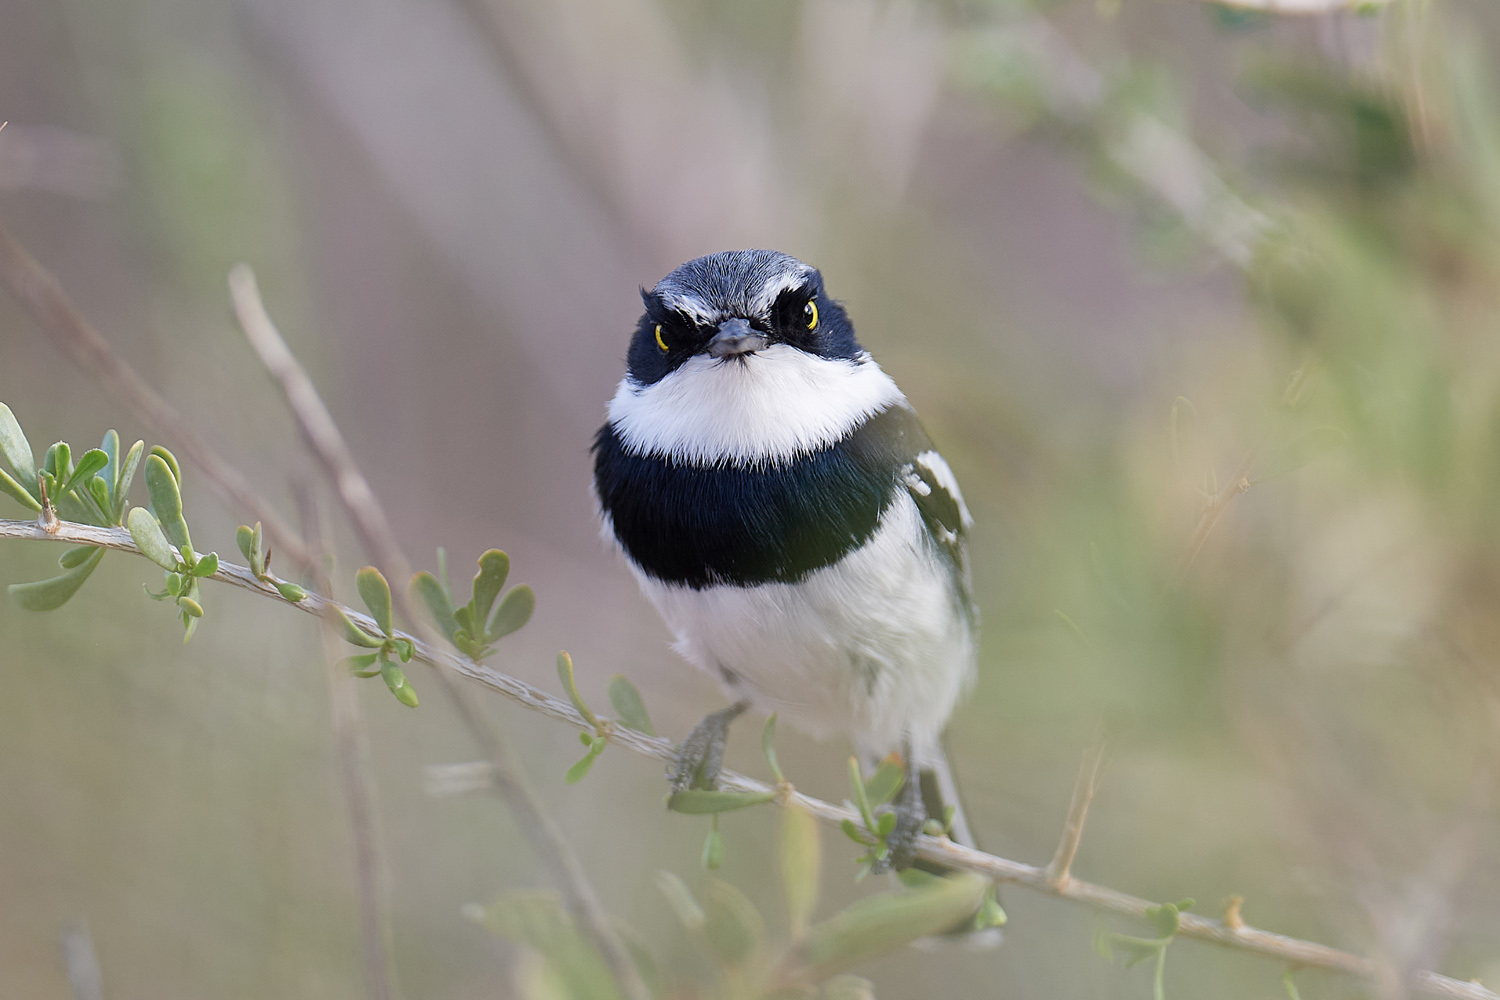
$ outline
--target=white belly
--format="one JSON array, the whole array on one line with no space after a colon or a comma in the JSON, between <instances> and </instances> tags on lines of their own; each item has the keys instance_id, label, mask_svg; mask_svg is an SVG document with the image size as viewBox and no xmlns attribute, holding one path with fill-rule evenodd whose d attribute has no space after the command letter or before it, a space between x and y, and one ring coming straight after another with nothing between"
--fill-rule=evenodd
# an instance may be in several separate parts
<instances>
[{"instance_id":1,"label":"white belly","mask_svg":"<svg viewBox=\"0 0 1500 1000\"><path fill-rule=\"evenodd\" d=\"M721 586L699 590L666 584L637 572L641 586L675 635L674 648L693 664L724 681L734 697L743 697L816 738L848 733L862 752L881 754L898 748L908 734L920 748L934 742L975 672L973 636L945 567L926 549L920 516L913 501L903 491L887 510L870 542L835 564L816 571L796 584L772 583L751 587Z\"/></svg>"}]
</instances>

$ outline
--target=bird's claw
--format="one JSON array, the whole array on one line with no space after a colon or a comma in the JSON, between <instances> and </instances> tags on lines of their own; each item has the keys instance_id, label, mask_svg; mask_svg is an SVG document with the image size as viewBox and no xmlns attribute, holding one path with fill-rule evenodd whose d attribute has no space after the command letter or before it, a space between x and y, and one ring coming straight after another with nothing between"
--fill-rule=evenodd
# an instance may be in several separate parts
<instances>
[{"instance_id":1,"label":"bird's claw","mask_svg":"<svg viewBox=\"0 0 1500 1000\"><path fill-rule=\"evenodd\" d=\"M707 716L698 723L679 747L676 765L671 777L671 788L674 793L694 787L714 788L722 765L729 724L748 708L748 702L742 701Z\"/></svg>"}]
</instances>

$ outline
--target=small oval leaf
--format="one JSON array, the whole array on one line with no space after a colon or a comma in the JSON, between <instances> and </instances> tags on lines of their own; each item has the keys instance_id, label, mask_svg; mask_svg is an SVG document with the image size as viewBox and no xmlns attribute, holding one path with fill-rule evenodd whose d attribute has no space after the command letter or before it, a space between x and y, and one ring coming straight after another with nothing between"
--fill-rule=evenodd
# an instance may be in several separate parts
<instances>
[{"instance_id":1,"label":"small oval leaf","mask_svg":"<svg viewBox=\"0 0 1500 1000\"><path fill-rule=\"evenodd\" d=\"M65 551L59 559L59 566L64 569L72 569L87 561L98 548L94 546L79 546Z\"/></svg>"},{"instance_id":2,"label":"small oval leaf","mask_svg":"<svg viewBox=\"0 0 1500 1000\"><path fill-rule=\"evenodd\" d=\"M42 508L40 501L15 479L0 468L0 491L10 496L29 509L34 512L41 512Z\"/></svg>"},{"instance_id":3,"label":"small oval leaf","mask_svg":"<svg viewBox=\"0 0 1500 1000\"><path fill-rule=\"evenodd\" d=\"M821 871L821 845L816 820L796 803L790 803L781 811L780 860L783 893L789 916L789 925L793 938L800 938L807 932L819 895Z\"/></svg>"},{"instance_id":4,"label":"small oval leaf","mask_svg":"<svg viewBox=\"0 0 1500 1000\"><path fill-rule=\"evenodd\" d=\"M489 549L478 558L479 571L474 578L470 605L473 624L484 623L489 617L495 601L504 585L510 569L510 559L506 553L497 549Z\"/></svg>"},{"instance_id":5,"label":"small oval leaf","mask_svg":"<svg viewBox=\"0 0 1500 1000\"><path fill-rule=\"evenodd\" d=\"M112 516L117 524L126 510L129 491L143 454L144 442L138 439L130 449L120 467L112 488L113 507Z\"/></svg>"},{"instance_id":6,"label":"small oval leaf","mask_svg":"<svg viewBox=\"0 0 1500 1000\"><path fill-rule=\"evenodd\" d=\"M306 599L308 593L301 587L294 584L283 582L276 582L274 585L276 590L280 593L283 598L293 603L297 603Z\"/></svg>"},{"instance_id":7,"label":"small oval leaf","mask_svg":"<svg viewBox=\"0 0 1500 1000\"><path fill-rule=\"evenodd\" d=\"M343 638L352 644L369 648L380 648L383 644L383 640L370 634L355 624L339 606L330 604L329 606L336 618Z\"/></svg>"},{"instance_id":8,"label":"small oval leaf","mask_svg":"<svg viewBox=\"0 0 1500 1000\"><path fill-rule=\"evenodd\" d=\"M967 873L942 879L925 888L896 890L861 899L830 919L813 926L804 942L796 950L796 958L810 979L820 979L876 955L885 954L910 941L943 932L972 916L980 907L990 883L978 875Z\"/></svg>"},{"instance_id":9,"label":"small oval leaf","mask_svg":"<svg viewBox=\"0 0 1500 1000\"><path fill-rule=\"evenodd\" d=\"M387 661L382 665L381 672L382 677L391 693L403 704L414 709L418 706L418 700L414 690L400 668L394 664Z\"/></svg>"},{"instance_id":10,"label":"small oval leaf","mask_svg":"<svg viewBox=\"0 0 1500 1000\"><path fill-rule=\"evenodd\" d=\"M178 564L175 554L173 553L157 519L146 508L136 507L131 509L127 522L127 526L134 541L143 554L159 565L169 570L175 569Z\"/></svg>"},{"instance_id":11,"label":"small oval leaf","mask_svg":"<svg viewBox=\"0 0 1500 1000\"><path fill-rule=\"evenodd\" d=\"M36 466L31 447L12 412L5 404L0 403L0 453L21 482L27 485L29 489L35 490Z\"/></svg>"},{"instance_id":12,"label":"small oval leaf","mask_svg":"<svg viewBox=\"0 0 1500 1000\"><path fill-rule=\"evenodd\" d=\"M236 540L237 546L248 564L253 561L254 549L254 530L247 525L240 525L236 530Z\"/></svg>"},{"instance_id":13,"label":"small oval leaf","mask_svg":"<svg viewBox=\"0 0 1500 1000\"><path fill-rule=\"evenodd\" d=\"M195 619L203 617L203 609L199 603L191 597L186 596L182 596L177 599L178 606L186 613Z\"/></svg>"},{"instance_id":14,"label":"small oval leaf","mask_svg":"<svg viewBox=\"0 0 1500 1000\"><path fill-rule=\"evenodd\" d=\"M487 630L492 641L517 631L527 623L533 612L535 604L535 596L530 585L520 584L509 591L501 601L489 623Z\"/></svg>"},{"instance_id":15,"label":"small oval leaf","mask_svg":"<svg viewBox=\"0 0 1500 1000\"><path fill-rule=\"evenodd\" d=\"M78 590L97 566L105 552L104 548L96 548L91 556L79 565L56 577L46 580L29 583L9 585L8 591L24 609L41 612L54 610L65 604Z\"/></svg>"},{"instance_id":16,"label":"small oval leaf","mask_svg":"<svg viewBox=\"0 0 1500 1000\"><path fill-rule=\"evenodd\" d=\"M721 867L724 853L722 836L717 828L711 830L706 838L700 857L700 863L703 870L709 872L716 871Z\"/></svg>"},{"instance_id":17,"label":"small oval leaf","mask_svg":"<svg viewBox=\"0 0 1500 1000\"><path fill-rule=\"evenodd\" d=\"M80 458L77 465L70 474L63 488L64 492L73 489L86 482L106 467L110 461L107 453L101 449L91 449Z\"/></svg>"},{"instance_id":18,"label":"small oval leaf","mask_svg":"<svg viewBox=\"0 0 1500 1000\"><path fill-rule=\"evenodd\" d=\"M388 583L378 569L367 565L356 573L357 590L372 616L384 636L390 636L393 630L392 613L392 598Z\"/></svg>"},{"instance_id":19,"label":"small oval leaf","mask_svg":"<svg viewBox=\"0 0 1500 1000\"><path fill-rule=\"evenodd\" d=\"M447 638L452 641L458 629L451 600L439 580L431 573L423 571L414 575L410 585L412 590L427 608L435 623Z\"/></svg>"},{"instance_id":20,"label":"small oval leaf","mask_svg":"<svg viewBox=\"0 0 1500 1000\"><path fill-rule=\"evenodd\" d=\"M202 556L193 567L192 574L197 577L204 578L212 576L218 571L219 561L216 553L211 552L206 555Z\"/></svg>"},{"instance_id":21,"label":"small oval leaf","mask_svg":"<svg viewBox=\"0 0 1500 1000\"><path fill-rule=\"evenodd\" d=\"M182 501L178 482L166 461L153 448L153 453L146 459L145 476L152 509L166 537L173 542L186 557L191 547L187 526L182 515Z\"/></svg>"},{"instance_id":22,"label":"small oval leaf","mask_svg":"<svg viewBox=\"0 0 1500 1000\"><path fill-rule=\"evenodd\" d=\"M180 465L172 452L163 446L155 445L149 450L152 456L160 457L168 466L176 483L180 489L183 480Z\"/></svg>"},{"instance_id":23,"label":"small oval leaf","mask_svg":"<svg viewBox=\"0 0 1500 1000\"><path fill-rule=\"evenodd\" d=\"M612 677L608 689L608 697L621 722L628 727L651 736L656 734L638 689L622 674L617 674Z\"/></svg>"}]
</instances>

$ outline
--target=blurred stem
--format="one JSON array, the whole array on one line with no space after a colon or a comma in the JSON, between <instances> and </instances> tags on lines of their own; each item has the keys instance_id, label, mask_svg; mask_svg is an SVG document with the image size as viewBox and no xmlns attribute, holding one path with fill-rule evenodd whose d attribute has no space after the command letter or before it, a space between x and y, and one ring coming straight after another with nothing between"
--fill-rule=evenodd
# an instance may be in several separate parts
<instances>
[{"instance_id":1,"label":"blurred stem","mask_svg":"<svg viewBox=\"0 0 1500 1000\"><path fill-rule=\"evenodd\" d=\"M1090 804L1100 784L1107 741L1106 733L1102 727L1084 753L1077 777L1060 841L1053 858L1045 870L1046 877L1053 886L1063 885L1071 878L1070 869L1078 849Z\"/></svg>"},{"instance_id":2,"label":"blurred stem","mask_svg":"<svg viewBox=\"0 0 1500 1000\"><path fill-rule=\"evenodd\" d=\"M1219 491L1201 517L1189 541L1187 550L1177 576L1176 584L1180 587L1214 527L1236 497L1249 490L1252 484L1248 476L1254 459L1252 455L1245 463L1235 481Z\"/></svg>"},{"instance_id":3,"label":"blurred stem","mask_svg":"<svg viewBox=\"0 0 1500 1000\"><path fill-rule=\"evenodd\" d=\"M374 782L371 776L369 750L354 679L342 664L343 644L337 631L325 617L320 632L337 764L354 846L355 874L358 894L363 978L371 1000L396 1000L399 996L391 950L393 937L389 901L389 887L383 842L377 819ZM325 523L310 492L299 489L299 505L310 550L327 554ZM332 580L320 558L310 580L319 591L333 595Z\"/></svg>"},{"instance_id":4,"label":"blurred stem","mask_svg":"<svg viewBox=\"0 0 1500 1000\"><path fill-rule=\"evenodd\" d=\"M390 589L397 611L408 621L415 623L428 643L436 645L437 637L409 604L407 582L412 578L412 567L386 515L310 377L286 345L264 306L253 271L243 263L230 270L229 287L241 328L263 364L278 381L308 445L328 475L363 544L379 568L397 584ZM465 691L432 659L426 660L469 733L493 767L495 792L503 799L567 900L569 911L606 962L619 988L631 1000L649 1000L650 995L624 944L616 932L573 850L530 786L500 733L487 721Z\"/></svg>"},{"instance_id":5,"label":"blurred stem","mask_svg":"<svg viewBox=\"0 0 1500 1000\"><path fill-rule=\"evenodd\" d=\"M1073 877L1058 885L1050 881L1045 867L1026 864L962 846L945 837L919 836L915 856L935 864L977 873L1096 909L1144 919L1153 902ZM1176 934L1275 959L1289 965L1328 970L1372 981L1382 969L1370 959L1313 942L1265 931L1242 923L1232 924L1184 912ZM398 630L394 636L413 642L414 658L429 665L445 667L487 686L535 712L560 721L580 731L595 732L594 728L570 703L514 678ZM36 521L0 520L0 538L38 540L98 546L143 555L125 529L63 522L50 534ZM340 611L362 628L375 633L379 628L368 615L334 603L314 592L294 604L280 595L271 583L257 579L249 569L223 560L210 579L239 587L322 618ZM1420 994L1464 1000L1500 1000L1500 996L1477 983L1460 981L1434 972L1420 971L1411 976L1410 989ZM668 763L677 760L674 743L622 726L611 726L605 737L613 744ZM852 810L795 791L773 799L778 805L796 805L831 826L860 821ZM718 777L722 790L775 795L776 788L726 769Z\"/></svg>"}]
</instances>

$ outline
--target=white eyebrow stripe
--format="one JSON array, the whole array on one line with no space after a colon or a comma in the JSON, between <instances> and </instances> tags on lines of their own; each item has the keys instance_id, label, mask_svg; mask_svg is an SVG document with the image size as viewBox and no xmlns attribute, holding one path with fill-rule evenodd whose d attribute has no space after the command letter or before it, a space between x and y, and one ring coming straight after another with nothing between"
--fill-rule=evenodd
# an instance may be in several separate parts
<instances>
[{"instance_id":1,"label":"white eyebrow stripe","mask_svg":"<svg viewBox=\"0 0 1500 1000\"><path fill-rule=\"evenodd\" d=\"M779 343L746 358L727 362L699 355L655 383L645 386L626 376L608 407L608 418L628 451L666 457L698 465L723 463L778 464L833 444L873 415L895 405L905 405L905 396L866 352L853 360L821 358Z\"/></svg>"}]
</instances>

